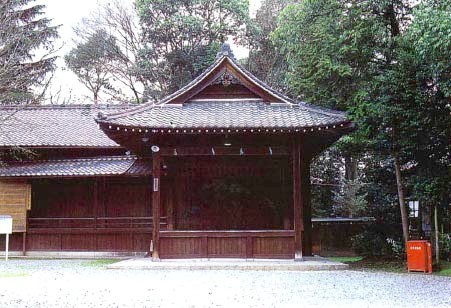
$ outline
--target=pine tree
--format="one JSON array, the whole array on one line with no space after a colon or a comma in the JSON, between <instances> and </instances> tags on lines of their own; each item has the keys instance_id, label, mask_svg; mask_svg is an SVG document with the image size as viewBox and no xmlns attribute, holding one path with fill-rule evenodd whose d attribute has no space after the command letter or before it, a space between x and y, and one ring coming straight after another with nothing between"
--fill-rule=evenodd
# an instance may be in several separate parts
<instances>
[{"instance_id":1,"label":"pine tree","mask_svg":"<svg viewBox=\"0 0 451 308\"><path fill-rule=\"evenodd\" d=\"M32 5L33 0L2 0L0 4L0 104L19 104L36 103L42 95L37 94L45 89L49 81L48 76L55 68L55 64L56 56L52 55L54 41L58 36L58 27L50 25L51 20L47 18L43 17L45 5Z\"/></svg>"}]
</instances>

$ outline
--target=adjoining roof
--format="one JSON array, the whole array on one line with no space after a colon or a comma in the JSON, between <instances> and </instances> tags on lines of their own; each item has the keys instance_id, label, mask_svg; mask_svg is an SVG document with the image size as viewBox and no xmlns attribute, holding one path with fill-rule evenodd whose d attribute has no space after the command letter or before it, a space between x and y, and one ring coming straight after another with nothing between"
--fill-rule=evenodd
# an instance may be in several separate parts
<instances>
[{"instance_id":1,"label":"adjoining roof","mask_svg":"<svg viewBox=\"0 0 451 308\"><path fill-rule=\"evenodd\" d=\"M14 106L0 107L0 147L20 146L23 147L119 147L119 145L104 134L98 127L94 119L99 111L108 112L124 110L129 106L87 105L42 105L38 106Z\"/></svg>"},{"instance_id":2,"label":"adjoining roof","mask_svg":"<svg viewBox=\"0 0 451 308\"><path fill-rule=\"evenodd\" d=\"M39 161L21 162L10 164L11 165L0 166L0 178L15 178L19 177L24 178L37 177L41 178L62 177L77 177L100 176L146 176L151 174L151 165L148 161L131 156L110 156L108 157L101 157L77 159L67 159Z\"/></svg>"},{"instance_id":3,"label":"adjoining roof","mask_svg":"<svg viewBox=\"0 0 451 308\"><path fill-rule=\"evenodd\" d=\"M272 89L241 66L226 52L219 53L215 62L198 77L179 90L163 99L157 104L150 103L125 111L108 114L99 114L97 121L106 132L108 128L130 127L156 129L167 128L173 129L182 128L222 128L226 129L245 128L299 128L325 126L351 122L346 119L345 113L318 107L302 102L296 102ZM192 99L208 86L225 80L231 82L232 78L257 95L261 99L245 99L239 98L228 100Z\"/></svg>"}]
</instances>

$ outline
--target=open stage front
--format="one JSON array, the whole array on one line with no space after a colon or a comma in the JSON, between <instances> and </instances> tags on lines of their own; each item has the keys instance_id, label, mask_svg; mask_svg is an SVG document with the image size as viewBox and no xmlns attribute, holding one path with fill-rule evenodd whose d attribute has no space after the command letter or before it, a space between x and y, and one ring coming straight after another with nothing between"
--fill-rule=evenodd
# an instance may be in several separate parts
<instances>
[{"instance_id":1,"label":"open stage front","mask_svg":"<svg viewBox=\"0 0 451 308\"><path fill-rule=\"evenodd\" d=\"M160 258L294 258L294 242L291 169L289 157L255 157L237 156L235 157L181 157L166 159L163 165L165 176L162 180L162 195L170 196L163 201L163 211L168 218L168 229L160 231Z\"/></svg>"}]
</instances>

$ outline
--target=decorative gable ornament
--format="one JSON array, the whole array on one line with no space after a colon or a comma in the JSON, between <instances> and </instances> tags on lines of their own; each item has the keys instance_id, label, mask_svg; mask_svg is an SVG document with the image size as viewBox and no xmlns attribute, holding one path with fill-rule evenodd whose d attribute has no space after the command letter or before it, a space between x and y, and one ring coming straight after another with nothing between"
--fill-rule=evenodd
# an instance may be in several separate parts
<instances>
[{"instance_id":1,"label":"decorative gable ornament","mask_svg":"<svg viewBox=\"0 0 451 308\"><path fill-rule=\"evenodd\" d=\"M232 84L241 84L241 83L234 75L227 71L225 71L220 77L213 82L213 84L221 84L225 87L227 87L231 85Z\"/></svg>"}]
</instances>

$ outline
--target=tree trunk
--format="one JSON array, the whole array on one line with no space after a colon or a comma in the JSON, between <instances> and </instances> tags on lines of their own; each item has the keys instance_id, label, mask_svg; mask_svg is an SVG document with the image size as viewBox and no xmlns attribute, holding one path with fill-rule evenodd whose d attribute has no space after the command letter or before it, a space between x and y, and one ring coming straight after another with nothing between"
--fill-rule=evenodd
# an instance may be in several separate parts
<instances>
[{"instance_id":1,"label":"tree trunk","mask_svg":"<svg viewBox=\"0 0 451 308\"><path fill-rule=\"evenodd\" d=\"M98 103L98 93L97 92L93 92L94 100L94 105L97 105Z\"/></svg>"},{"instance_id":2,"label":"tree trunk","mask_svg":"<svg viewBox=\"0 0 451 308\"><path fill-rule=\"evenodd\" d=\"M131 88L133 92L136 99L136 103L139 104L140 102L139 94L138 93L136 89L132 86Z\"/></svg>"},{"instance_id":3,"label":"tree trunk","mask_svg":"<svg viewBox=\"0 0 451 308\"><path fill-rule=\"evenodd\" d=\"M407 209L406 209L404 197L404 193L401 174L401 170L398 157L396 153L392 153L392 155L394 159L394 165L395 169L396 179L398 194L400 209L402 222L403 236L405 243L406 246L409 239L408 222L408 220Z\"/></svg>"},{"instance_id":4,"label":"tree trunk","mask_svg":"<svg viewBox=\"0 0 451 308\"><path fill-rule=\"evenodd\" d=\"M345 155L345 179L349 181L352 181L356 179L356 169L357 162L354 158L349 155Z\"/></svg>"},{"instance_id":5,"label":"tree trunk","mask_svg":"<svg viewBox=\"0 0 451 308\"><path fill-rule=\"evenodd\" d=\"M439 229L438 222L438 213L437 206L435 203L434 210L434 220L435 238L435 248L436 262L439 267L440 263L440 258L439 241L439 232L438 227Z\"/></svg>"}]
</instances>

